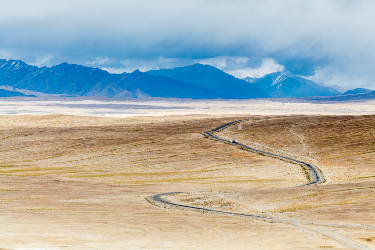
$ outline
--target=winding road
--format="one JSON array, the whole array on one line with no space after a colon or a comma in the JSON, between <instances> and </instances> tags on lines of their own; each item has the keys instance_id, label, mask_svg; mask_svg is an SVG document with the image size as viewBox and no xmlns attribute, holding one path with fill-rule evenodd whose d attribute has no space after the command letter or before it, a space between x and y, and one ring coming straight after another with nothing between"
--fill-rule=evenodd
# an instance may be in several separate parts
<instances>
[{"instance_id":1,"label":"winding road","mask_svg":"<svg viewBox=\"0 0 375 250\"><path fill-rule=\"evenodd\" d=\"M280 219L273 217L263 215L239 213L201 207L187 205L175 203L168 200L165 197L169 195L181 194L183 192L169 192L167 193L157 194L147 198L148 201L153 204L159 206L168 206L177 207L185 209L191 209L203 212L223 214L227 215L238 216L261 220L268 221L288 223L298 227L310 226L309 230L314 231L329 238L336 241L346 247L353 249L371 249L363 245L346 237L330 231L321 228L318 226L333 227L355 228L370 229L374 231L375 227L371 226L361 225L335 224L321 223ZM209 138L239 147L242 149L265 156L274 158L301 166L309 176L309 182L302 185L291 187L293 188L319 184L325 182L322 172L315 166L309 163L288 157L261 150L256 149L240 143L227 140L219 137L213 134L215 132L219 132L231 126L241 122L250 121L248 120L238 120L225 124L210 131L204 132L203 135ZM254 120L260 120L259 118Z\"/></svg>"},{"instance_id":2,"label":"winding road","mask_svg":"<svg viewBox=\"0 0 375 250\"><path fill-rule=\"evenodd\" d=\"M219 137L212 134L214 132L218 132L228 127L241 122L248 121L246 120L238 120L226 124L215 129L210 131L204 132L203 134L209 138L211 138L226 143L230 143L238 146L243 149L248 151L266 156L275 158L295 164L299 165L309 174L310 178L309 177L309 182L300 186L304 186L316 184L318 184L324 182L325 180L321 172L318 168L311 164L301 161L288 157L271 153L269 152L256 149L250 147L246 145L236 142L234 142L234 143Z\"/></svg>"}]
</instances>

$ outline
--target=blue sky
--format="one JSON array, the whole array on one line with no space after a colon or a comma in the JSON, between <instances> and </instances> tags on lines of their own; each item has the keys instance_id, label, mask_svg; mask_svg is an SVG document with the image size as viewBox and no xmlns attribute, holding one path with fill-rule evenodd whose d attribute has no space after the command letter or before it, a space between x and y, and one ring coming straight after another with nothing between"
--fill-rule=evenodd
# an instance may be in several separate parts
<instances>
[{"instance_id":1,"label":"blue sky","mask_svg":"<svg viewBox=\"0 0 375 250\"><path fill-rule=\"evenodd\" d=\"M347 0L277 0L271 1L229 0L108 0L104 1L94 0L0 0L0 58L9 59L21 59L28 63L40 66L50 66L63 62L73 63L106 69L111 72L130 72L136 69L143 71L154 69L189 65L195 63L203 63L212 65L241 78L246 76L257 77L275 71L286 70L321 83L338 85L349 88L360 87L375 88L375 1Z\"/></svg>"}]
</instances>

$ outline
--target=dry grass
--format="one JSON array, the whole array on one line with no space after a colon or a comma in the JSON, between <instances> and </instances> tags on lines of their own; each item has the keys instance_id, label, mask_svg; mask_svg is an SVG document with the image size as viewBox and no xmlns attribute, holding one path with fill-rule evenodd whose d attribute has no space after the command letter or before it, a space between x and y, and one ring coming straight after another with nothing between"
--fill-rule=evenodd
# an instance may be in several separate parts
<instances>
[{"instance_id":1,"label":"dry grass","mask_svg":"<svg viewBox=\"0 0 375 250\"><path fill-rule=\"evenodd\" d=\"M219 209L242 212L274 213L282 217L305 220L371 224L374 220L373 190L374 142L374 116L348 117L287 117L243 123L240 130L235 126L219 134L248 143L255 142L271 148L276 152L289 151L305 159L314 159L329 181L325 185L295 189L288 188L307 182L306 175L301 167L241 150L236 147L204 138L201 133L233 120L251 118L247 116L218 117L204 116L149 117L120 119L50 115L46 116L0 116L0 191L1 195L0 206L2 225L0 229L0 247L45 247L68 246L74 248L94 246L101 249L128 248L226 248L257 248L260 241L267 248L302 247L315 247L326 246L327 242L320 237L280 223L271 224L219 215L211 215L173 209L164 211L147 202L145 198L155 193L170 192L188 192L172 197L173 201Z\"/></svg>"}]
</instances>

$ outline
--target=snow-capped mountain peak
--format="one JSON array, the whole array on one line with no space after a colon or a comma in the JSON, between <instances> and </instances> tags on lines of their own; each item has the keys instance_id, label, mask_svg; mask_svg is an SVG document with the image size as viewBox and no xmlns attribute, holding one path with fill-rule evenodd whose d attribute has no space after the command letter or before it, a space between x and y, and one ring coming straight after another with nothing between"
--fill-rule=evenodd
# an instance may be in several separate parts
<instances>
[{"instance_id":1,"label":"snow-capped mountain peak","mask_svg":"<svg viewBox=\"0 0 375 250\"><path fill-rule=\"evenodd\" d=\"M279 84L278 87L278 88L282 86L282 82L288 77L286 73L282 72L278 72L276 76L275 75L275 79L274 76L272 80L274 82L270 85L272 86L278 84Z\"/></svg>"},{"instance_id":2,"label":"snow-capped mountain peak","mask_svg":"<svg viewBox=\"0 0 375 250\"><path fill-rule=\"evenodd\" d=\"M340 94L340 92L332 88L327 87L318 85L314 82L299 76L294 75L288 72L276 72L266 75L261 78L251 79L246 77L245 80L250 80L256 84L261 90L272 97L297 97L320 96L325 96L336 95Z\"/></svg>"}]
</instances>

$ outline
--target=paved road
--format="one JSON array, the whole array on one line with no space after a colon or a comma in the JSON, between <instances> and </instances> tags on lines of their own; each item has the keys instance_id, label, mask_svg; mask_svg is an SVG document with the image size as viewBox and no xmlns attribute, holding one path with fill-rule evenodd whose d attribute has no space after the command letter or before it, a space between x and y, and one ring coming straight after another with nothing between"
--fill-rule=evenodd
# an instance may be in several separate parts
<instances>
[{"instance_id":1,"label":"paved road","mask_svg":"<svg viewBox=\"0 0 375 250\"><path fill-rule=\"evenodd\" d=\"M352 228L375 229L375 227L371 226L361 225L339 224L319 223L304 221L296 221L292 220L280 219L273 217L254 214L237 213L235 212L220 210L212 209L181 204L176 203L166 200L164 196L179 194L184 192L169 192L167 193L157 194L152 196L147 200L152 203L158 203L161 205L165 205L178 207L183 208L192 209L204 212L209 212L222 214L239 216L246 217L250 217L254 219L258 219L268 221L280 222L284 222L292 224L300 224L320 226L339 227Z\"/></svg>"},{"instance_id":2,"label":"paved road","mask_svg":"<svg viewBox=\"0 0 375 250\"><path fill-rule=\"evenodd\" d=\"M149 198L148 201L156 205L180 207L180 208L197 210L204 212L224 214L228 215L245 217L267 221L289 223L298 227L300 225L312 226L309 229L337 241L345 247L353 249L369 249L369 248L342 235L335 234L329 231L320 229L318 226L340 227L370 229L375 230L375 227L371 226L360 225L338 224L318 223L301 221L285 220L263 215L239 213L194 206L185 205L171 202L165 199L165 196L177 194L182 192L167 192L169 193L156 194ZM266 156L275 158L295 164L296 164L302 167L308 172L310 177L308 183L296 187L298 187L318 184L325 181L325 180L320 170L312 164L288 157L271 153L266 151L258 150L237 142L234 143L214 135L213 132L218 132L233 125L248 120L238 120L226 124L210 131L202 133L209 138L237 146L245 150Z\"/></svg>"},{"instance_id":3,"label":"paved road","mask_svg":"<svg viewBox=\"0 0 375 250\"><path fill-rule=\"evenodd\" d=\"M302 167L309 173L310 179L308 183L301 185L302 186L317 184L324 182L325 180L320 170L312 164L301 161L288 157L271 153L269 152L256 149L252 148L248 146L237 142L233 143L232 143L228 140L219 137L212 134L214 132L218 132L228 127L238 123L246 121L247 120L238 120L226 124L219 127L213 130L205 132L203 134L210 138L226 143L230 143L231 144L236 145L245 150L267 156L275 158L295 164L299 165Z\"/></svg>"}]
</instances>

